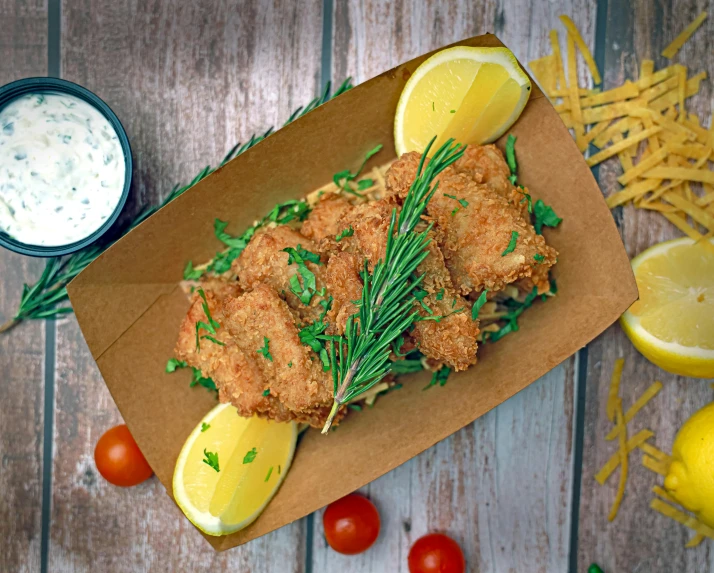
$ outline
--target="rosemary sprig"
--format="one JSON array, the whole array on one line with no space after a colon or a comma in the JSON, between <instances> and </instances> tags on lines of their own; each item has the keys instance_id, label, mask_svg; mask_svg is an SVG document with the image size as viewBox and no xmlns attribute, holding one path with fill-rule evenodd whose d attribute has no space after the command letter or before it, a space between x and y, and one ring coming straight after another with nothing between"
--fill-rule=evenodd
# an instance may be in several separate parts
<instances>
[{"instance_id":1,"label":"rosemary sprig","mask_svg":"<svg viewBox=\"0 0 714 573\"><path fill-rule=\"evenodd\" d=\"M463 155L464 147L450 140L437 150L425 168L424 164L433 140L422 155L415 180L411 185L399 215L393 210L388 234L385 258L377 262L370 275L366 262L362 272L363 288L358 313L348 318L345 329L345 334L328 341L334 392L333 406L322 431L327 433L340 407L371 388L391 371L390 355L392 343L420 317L415 305L414 292L424 277L414 275L418 266L428 254L430 225L420 233L415 231L428 202L436 191L438 183L430 187L436 176Z\"/></svg>"},{"instance_id":2,"label":"rosemary sprig","mask_svg":"<svg viewBox=\"0 0 714 573\"><path fill-rule=\"evenodd\" d=\"M24 285L21 300L16 313L12 318L0 326L1 334L24 320L50 318L72 312L71 306L59 306L68 300L66 286L74 278L100 254L118 239L114 239L100 244L91 245L66 257L48 259L44 270L39 280L32 286ZM151 215L232 159L248 150L274 132L272 127L261 134L254 134L247 142L235 145L226 155L216 168L205 166L188 184L175 186L164 200L157 205L147 206L119 233L119 238L137 226ZM282 126L287 125L324 103L352 88L351 78L347 78L331 96L330 92L331 82L327 83L322 93L307 104L296 109Z\"/></svg>"}]
</instances>

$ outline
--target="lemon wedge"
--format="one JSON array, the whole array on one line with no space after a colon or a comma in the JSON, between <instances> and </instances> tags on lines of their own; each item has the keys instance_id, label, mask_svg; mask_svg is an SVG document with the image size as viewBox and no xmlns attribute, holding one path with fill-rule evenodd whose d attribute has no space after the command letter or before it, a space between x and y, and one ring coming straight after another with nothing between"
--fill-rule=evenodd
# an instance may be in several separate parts
<instances>
[{"instance_id":1,"label":"lemon wedge","mask_svg":"<svg viewBox=\"0 0 714 573\"><path fill-rule=\"evenodd\" d=\"M638 350L652 362L668 372L681 375L702 378L714 378L714 252L702 244L696 244L692 239L684 238L658 244L635 257L632 262L640 297L621 318L623 329Z\"/></svg>"},{"instance_id":2,"label":"lemon wedge","mask_svg":"<svg viewBox=\"0 0 714 573\"><path fill-rule=\"evenodd\" d=\"M493 141L505 133L519 117L527 103L531 88L530 80L520 67L513 53L505 48L490 48L458 46L438 52L420 65L406 83L398 103L395 119L395 147L399 155L411 151L423 152L429 141L436 135L435 149L450 137L463 144L481 144Z\"/></svg>"},{"instance_id":3,"label":"lemon wedge","mask_svg":"<svg viewBox=\"0 0 714 573\"><path fill-rule=\"evenodd\" d=\"M188 437L177 460L173 480L173 495L177 504L192 523L206 534L220 536L235 532L251 524L260 514L279 488L291 464L298 434L296 423L277 423L256 417L244 418L239 416L236 409L230 404L220 404L210 411Z\"/></svg>"}]
</instances>

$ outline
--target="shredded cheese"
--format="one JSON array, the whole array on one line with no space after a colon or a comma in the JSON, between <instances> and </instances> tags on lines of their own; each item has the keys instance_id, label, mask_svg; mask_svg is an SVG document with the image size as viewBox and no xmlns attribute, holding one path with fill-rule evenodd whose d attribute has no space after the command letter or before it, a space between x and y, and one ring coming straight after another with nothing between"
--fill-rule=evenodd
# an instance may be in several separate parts
<instances>
[{"instance_id":1,"label":"shredded cheese","mask_svg":"<svg viewBox=\"0 0 714 573\"><path fill-rule=\"evenodd\" d=\"M707 17L707 12L704 11L684 30L662 51L661 55L666 58L672 59L687 41L701 25Z\"/></svg>"},{"instance_id":2,"label":"shredded cheese","mask_svg":"<svg viewBox=\"0 0 714 573\"><path fill-rule=\"evenodd\" d=\"M624 495L628 472L629 465L628 460L627 437L627 430L622 409L622 402L620 398L617 403L616 416L616 423L618 430L620 464L621 470L617 493L612 507L608 517L608 521L612 522L616 517L623 499Z\"/></svg>"}]
</instances>

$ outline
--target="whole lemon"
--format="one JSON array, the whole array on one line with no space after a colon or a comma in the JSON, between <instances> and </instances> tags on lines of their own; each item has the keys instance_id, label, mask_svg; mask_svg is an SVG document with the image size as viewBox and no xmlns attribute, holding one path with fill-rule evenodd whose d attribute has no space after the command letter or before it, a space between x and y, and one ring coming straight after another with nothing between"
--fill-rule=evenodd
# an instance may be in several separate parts
<instances>
[{"instance_id":1,"label":"whole lemon","mask_svg":"<svg viewBox=\"0 0 714 573\"><path fill-rule=\"evenodd\" d=\"M685 508L694 513L701 522L714 528L714 402L698 411L686 421L677 434L673 447L671 464L664 484L667 491Z\"/></svg>"}]
</instances>

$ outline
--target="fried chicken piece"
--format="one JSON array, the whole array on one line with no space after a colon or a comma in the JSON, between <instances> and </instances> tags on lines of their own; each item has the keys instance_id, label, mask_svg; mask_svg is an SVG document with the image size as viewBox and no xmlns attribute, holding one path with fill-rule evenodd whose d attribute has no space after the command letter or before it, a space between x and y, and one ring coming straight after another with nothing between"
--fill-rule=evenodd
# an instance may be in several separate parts
<instances>
[{"instance_id":1,"label":"fried chicken piece","mask_svg":"<svg viewBox=\"0 0 714 573\"><path fill-rule=\"evenodd\" d=\"M412 334L418 347L426 356L447 364L457 370L463 370L476 362L478 323L471 320L469 303L454 290L450 275L436 242L432 239L427 258L417 267L417 272L425 275L421 288L427 293L423 300L425 306L430 309L433 316L443 316L440 320L427 320L417 322ZM328 268L335 257L342 257L334 263L335 269L331 274L337 277L333 282L343 281L343 290L338 291L340 300L330 291L335 299L333 305L337 313L337 325L342 333L347 317L357 309L350 301L358 299L361 294L361 282L359 274L363 267L362 261L366 259L370 270L385 257L388 233L394 204L387 199L357 206L340 220L340 231L352 226L354 234L338 243L332 243L333 252ZM431 313L420 305L420 312L425 318ZM453 311L461 308L466 309L458 314Z\"/></svg>"},{"instance_id":2,"label":"fried chicken piece","mask_svg":"<svg viewBox=\"0 0 714 573\"><path fill-rule=\"evenodd\" d=\"M361 298L363 284L359 272L361 266L359 257L353 253L337 251L328 260L325 276L328 294L333 297L332 305L327 315L327 320L330 324L328 334L344 334L347 319L358 310L354 302Z\"/></svg>"},{"instance_id":3,"label":"fried chicken piece","mask_svg":"<svg viewBox=\"0 0 714 573\"><path fill-rule=\"evenodd\" d=\"M437 191L427 207L427 213L437 224L436 230L438 241L455 285L463 295L487 289L492 292L520 279L530 279L541 294L549 288L548 271L557 258L557 252L546 244L544 238L536 233L530 221L526 196L508 181L509 170L501 153L494 145L468 147L463 157L439 175ZM404 155L394 163L386 175L387 194L394 198L403 198L415 176L420 158L419 154L413 152ZM510 242L513 230L519 233L514 252L502 256ZM469 202L464 207L458 200Z\"/></svg>"},{"instance_id":4,"label":"fried chicken piece","mask_svg":"<svg viewBox=\"0 0 714 573\"><path fill-rule=\"evenodd\" d=\"M327 193L322 196L319 201L314 207L304 222L300 231L302 235L307 237L318 243L323 239L330 237L334 238L338 233L340 218L353 209L354 207L346 198L341 195L333 193Z\"/></svg>"},{"instance_id":5,"label":"fried chicken piece","mask_svg":"<svg viewBox=\"0 0 714 573\"><path fill-rule=\"evenodd\" d=\"M200 340L200 348L196 348L196 322L201 321L208 322L198 291L193 294L191 306L182 324L176 348L176 357L201 370L203 375L212 378L218 387L220 400L232 403L242 416L258 415L279 421L296 420L319 428L323 425L329 413L332 401L332 383L329 373L323 372L320 361L309 348L300 343L294 316L285 302L268 285L258 285L254 291L235 297L223 295L208 288L204 288L210 315L222 325L217 328L215 337L223 346L205 339ZM268 338L269 359L257 351L265 346L264 336Z\"/></svg>"},{"instance_id":6,"label":"fried chicken piece","mask_svg":"<svg viewBox=\"0 0 714 573\"><path fill-rule=\"evenodd\" d=\"M289 254L283 250L290 247L296 249L301 247L313 253L318 253L317 245L311 240L292 228L284 225L275 227L262 229L255 233L243 252L232 264L232 269L236 273L243 288L247 290L255 289L259 284L266 284L272 287L298 315L302 323L311 323L317 320L322 310L319 302L324 298L317 294L313 295L308 305L304 304L291 288L291 278L297 276L302 285L304 280L299 274L297 264L288 264ZM324 286L324 265L307 262L306 266L315 275L316 291L320 291Z\"/></svg>"},{"instance_id":7,"label":"fried chicken piece","mask_svg":"<svg viewBox=\"0 0 714 573\"><path fill-rule=\"evenodd\" d=\"M543 237L536 234L533 227L508 200L486 185L473 183L464 178L450 178L447 183L439 187L427 208L429 214L437 223L443 237L441 246L454 282L463 295L487 289L491 292L501 290L508 284L524 278L532 279L540 292L545 292L549 287L546 271L556 262L557 252L547 245ZM517 234L515 248L508 253L515 232ZM467 202L467 206L453 210L460 205L459 200Z\"/></svg>"}]
</instances>

